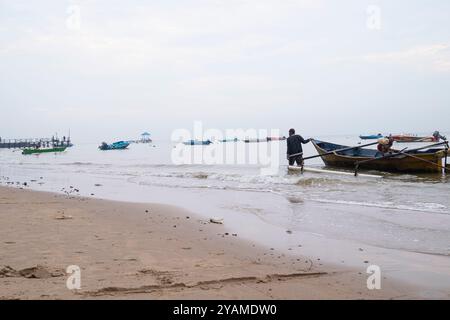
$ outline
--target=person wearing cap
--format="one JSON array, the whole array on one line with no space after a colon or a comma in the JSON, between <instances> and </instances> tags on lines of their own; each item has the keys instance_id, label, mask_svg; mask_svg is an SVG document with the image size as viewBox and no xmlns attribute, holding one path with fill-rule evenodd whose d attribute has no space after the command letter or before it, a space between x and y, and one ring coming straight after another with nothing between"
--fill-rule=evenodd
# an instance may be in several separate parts
<instances>
[{"instance_id":1,"label":"person wearing cap","mask_svg":"<svg viewBox=\"0 0 450 320\"><path fill-rule=\"evenodd\" d=\"M298 166L302 166L303 164L303 153L302 144L304 144L308 143L312 140L310 139L305 140L302 136L295 134L295 129L291 128L289 131L289 136L286 141L287 141L287 159L289 163L290 166L294 165L296 162Z\"/></svg>"}]
</instances>

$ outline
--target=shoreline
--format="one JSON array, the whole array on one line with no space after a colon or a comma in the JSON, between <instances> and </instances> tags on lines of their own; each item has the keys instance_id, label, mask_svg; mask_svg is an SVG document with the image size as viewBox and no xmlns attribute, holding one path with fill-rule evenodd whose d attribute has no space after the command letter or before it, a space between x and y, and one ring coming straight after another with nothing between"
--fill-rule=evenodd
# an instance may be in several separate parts
<instances>
[{"instance_id":1,"label":"shoreline","mask_svg":"<svg viewBox=\"0 0 450 320\"><path fill-rule=\"evenodd\" d=\"M0 225L2 237L0 264L0 299L7 299L244 299L372 299L419 298L415 291L400 282L383 280L382 290L367 290L366 283L368 275L357 269L323 263L319 260L295 254L288 254L250 242L225 225L210 223L202 217L181 208L158 204L130 203L71 196L1 186L0 191ZM64 271L70 265L78 265L81 270L81 290L71 291L66 288L67 275ZM23 274L24 269L32 272Z\"/></svg>"},{"instance_id":2,"label":"shoreline","mask_svg":"<svg viewBox=\"0 0 450 320\"><path fill-rule=\"evenodd\" d=\"M157 203L171 206L176 201L177 206L195 213L200 219L208 221L212 217L220 217L225 219L224 229L239 235L239 239L277 252L276 257L285 255L307 257L318 265L337 266L338 270L349 270L366 278L359 280L362 284L368 276L366 273L369 266L379 266L383 280L382 289L387 283L401 283L412 288L405 296L429 299L450 299L450 257L446 255L425 254L430 250L420 251L421 247L426 249L425 243L412 241L421 235L398 234L391 229L394 225L400 227L399 231L412 230L422 230L424 226L431 227L433 231L428 232L429 237L445 236L450 215L439 215L415 214L412 220L408 211L383 210L367 207L362 212L359 206L342 205L334 206L329 204L306 201L299 205L295 204L295 199L287 199L277 194L246 191L203 189L140 185L112 177L77 175L59 179L46 173L43 178L26 176L6 180L15 182L16 187L90 199L139 204ZM402 242L409 247L392 245L387 239L396 241L397 236L406 240ZM347 234L333 234L339 224L346 227ZM291 226L293 219L300 218L304 222L296 228ZM394 238L386 237L386 231L390 231ZM18 181L26 181L28 186L22 186ZM316 220L315 224L307 225L310 219ZM378 222L378 228L373 228L373 222ZM271 212L272 218L267 219L267 212ZM382 242L375 244L373 240ZM333 217L339 217L335 222Z\"/></svg>"}]
</instances>

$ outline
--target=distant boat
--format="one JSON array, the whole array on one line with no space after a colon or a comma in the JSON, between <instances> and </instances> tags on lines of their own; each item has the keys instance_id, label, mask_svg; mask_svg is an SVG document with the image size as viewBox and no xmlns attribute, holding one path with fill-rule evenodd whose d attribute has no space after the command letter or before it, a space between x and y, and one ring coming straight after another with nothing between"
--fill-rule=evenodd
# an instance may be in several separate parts
<instances>
[{"instance_id":1,"label":"distant boat","mask_svg":"<svg viewBox=\"0 0 450 320\"><path fill-rule=\"evenodd\" d=\"M284 137L275 137L257 138L248 138L244 139L244 142L247 143L257 143L262 142L277 141L281 141L286 140L286 137L282 136Z\"/></svg>"},{"instance_id":2,"label":"distant boat","mask_svg":"<svg viewBox=\"0 0 450 320\"><path fill-rule=\"evenodd\" d=\"M46 153L50 153L63 152L65 151L67 147L65 146L63 147L44 148L32 148L24 149L22 152L23 155L35 154Z\"/></svg>"},{"instance_id":3,"label":"distant boat","mask_svg":"<svg viewBox=\"0 0 450 320\"><path fill-rule=\"evenodd\" d=\"M363 140L379 139L384 137L383 136L382 134L375 134L377 135L373 134L375 135L360 135L359 138Z\"/></svg>"},{"instance_id":4,"label":"distant boat","mask_svg":"<svg viewBox=\"0 0 450 320\"><path fill-rule=\"evenodd\" d=\"M407 143L418 142L438 142L439 140L438 141L439 138L431 136L422 137L408 134L402 134L398 135L393 135L392 138L394 141L399 142Z\"/></svg>"},{"instance_id":5,"label":"distant boat","mask_svg":"<svg viewBox=\"0 0 450 320\"><path fill-rule=\"evenodd\" d=\"M246 143L252 143L267 142L267 138L262 139L256 138L247 138L243 141Z\"/></svg>"},{"instance_id":6,"label":"distant boat","mask_svg":"<svg viewBox=\"0 0 450 320\"><path fill-rule=\"evenodd\" d=\"M235 139L223 139L219 141L225 143L228 142L238 142L238 138L233 138Z\"/></svg>"},{"instance_id":7,"label":"distant boat","mask_svg":"<svg viewBox=\"0 0 450 320\"><path fill-rule=\"evenodd\" d=\"M268 137L266 138L268 142L269 141L281 141L286 140L286 137L284 136L280 137Z\"/></svg>"},{"instance_id":8,"label":"distant boat","mask_svg":"<svg viewBox=\"0 0 450 320\"><path fill-rule=\"evenodd\" d=\"M209 139L204 141L194 140L189 140L182 143L185 145L208 145L212 143Z\"/></svg>"},{"instance_id":9,"label":"distant boat","mask_svg":"<svg viewBox=\"0 0 450 320\"><path fill-rule=\"evenodd\" d=\"M99 147L100 150L116 150L125 149L128 147L130 143L128 142L123 141L119 141L111 144L107 144L106 142L103 142Z\"/></svg>"},{"instance_id":10,"label":"distant boat","mask_svg":"<svg viewBox=\"0 0 450 320\"><path fill-rule=\"evenodd\" d=\"M409 134L405 134L393 135L392 138L397 142L401 142L405 143L410 142L440 142L441 140L445 141L447 140L445 136L443 136L438 132L440 131L436 131L430 136L420 136Z\"/></svg>"}]
</instances>

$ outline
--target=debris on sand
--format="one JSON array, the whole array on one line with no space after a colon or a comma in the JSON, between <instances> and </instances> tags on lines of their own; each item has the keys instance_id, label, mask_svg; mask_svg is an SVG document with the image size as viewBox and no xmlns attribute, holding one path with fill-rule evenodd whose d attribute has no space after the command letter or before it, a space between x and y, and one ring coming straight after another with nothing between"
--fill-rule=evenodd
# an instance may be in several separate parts
<instances>
[{"instance_id":1,"label":"debris on sand","mask_svg":"<svg viewBox=\"0 0 450 320\"><path fill-rule=\"evenodd\" d=\"M5 266L0 269L0 278L5 277L18 277L40 279L44 279L54 277L60 277L65 275L64 271L59 269L52 270L40 265L38 265L33 267L27 268L20 270L16 270L9 266Z\"/></svg>"},{"instance_id":2,"label":"debris on sand","mask_svg":"<svg viewBox=\"0 0 450 320\"><path fill-rule=\"evenodd\" d=\"M224 219L223 218L213 217L211 219L210 217L210 222L213 223L218 224L222 224L224 223Z\"/></svg>"},{"instance_id":3,"label":"debris on sand","mask_svg":"<svg viewBox=\"0 0 450 320\"><path fill-rule=\"evenodd\" d=\"M57 220L64 220L73 219L73 216L69 215L65 215L64 210L60 215L55 217L54 219Z\"/></svg>"},{"instance_id":4,"label":"debris on sand","mask_svg":"<svg viewBox=\"0 0 450 320\"><path fill-rule=\"evenodd\" d=\"M9 266L4 266L4 267L0 269L0 278L5 277L14 277L18 276L18 272Z\"/></svg>"}]
</instances>

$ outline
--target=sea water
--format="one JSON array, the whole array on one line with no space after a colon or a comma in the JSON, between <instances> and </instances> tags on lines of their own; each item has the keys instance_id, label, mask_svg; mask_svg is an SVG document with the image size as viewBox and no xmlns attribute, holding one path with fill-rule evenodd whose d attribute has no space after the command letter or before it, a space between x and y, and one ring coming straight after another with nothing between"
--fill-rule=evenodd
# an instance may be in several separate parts
<instances>
[{"instance_id":1,"label":"sea water","mask_svg":"<svg viewBox=\"0 0 450 320\"><path fill-rule=\"evenodd\" d=\"M174 148L185 148L187 153L192 148L208 150L214 146L186 146L165 141L156 141L149 144L132 144L127 150L99 151L96 144L77 144L63 153L54 154L24 155L18 150L0 149L0 179L3 185L19 182L27 182L27 186L37 190L73 193L74 188L79 190L79 195L125 201L160 202L181 206L210 216L225 215L231 211L243 217L254 216L270 225L296 231L317 233L330 238L347 239L382 247L446 255L450 255L450 178L439 174L417 175L378 173L383 177L379 179L338 175L327 173L292 173L287 170L285 141L268 142L276 145L279 155L279 171L272 174L262 174L258 164L223 164L219 165L191 164L175 165L173 159ZM346 145L355 145L360 142L352 136L321 137L322 140L331 141ZM319 168L324 167L321 158L307 161L307 165ZM307 144L304 151L306 156L316 154L312 144ZM421 146L416 144L405 144L396 148ZM243 142L227 142L227 144L239 144Z\"/></svg>"},{"instance_id":2,"label":"sea water","mask_svg":"<svg viewBox=\"0 0 450 320\"><path fill-rule=\"evenodd\" d=\"M371 172L383 176L379 178L354 177L327 173L292 173L287 170L285 141L262 142L258 144L270 144L272 152L277 152L277 171L263 174L260 165L252 163L208 164L174 164L173 155L183 151L207 152L219 145L201 146L186 146L156 139L152 144L131 144L127 150L100 151L95 143L78 144L64 152L55 154L22 155L20 150L0 149L0 184L77 196L145 203L163 203L182 207L198 214L201 219L219 217L224 219L224 228L229 228L241 238L289 254L300 254L318 261L344 265L365 272L369 262L380 266L390 277L413 283L422 288L422 296L440 298L450 295L450 177L439 174L414 175ZM361 143L355 136L317 137L322 140L352 146ZM308 166L324 168L322 160L318 158L306 161ZM317 154L314 147L308 143L304 148L305 156ZM396 148L415 148L422 144L396 144ZM226 142L237 145L244 142Z\"/></svg>"}]
</instances>

